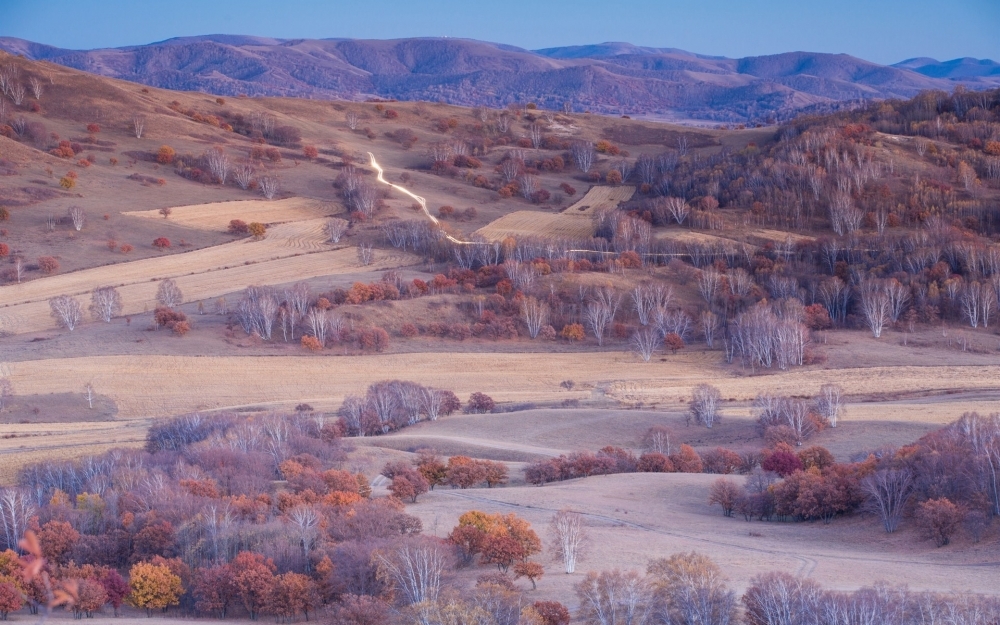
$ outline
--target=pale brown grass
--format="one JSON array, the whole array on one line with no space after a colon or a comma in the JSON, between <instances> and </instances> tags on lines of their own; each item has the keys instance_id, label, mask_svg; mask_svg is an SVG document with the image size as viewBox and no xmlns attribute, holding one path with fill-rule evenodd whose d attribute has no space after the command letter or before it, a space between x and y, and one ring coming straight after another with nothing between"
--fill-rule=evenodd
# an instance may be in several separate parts
<instances>
[{"instance_id":1,"label":"pale brown grass","mask_svg":"<svg viewBox=\"0 0 1000 625\"><path fill-rule=\"evenodd\" d=\"M315 219L344 211L337 203L301 197L293 197L285 199L269 201L263 200L243 200L172 207L169 222L203 230L226 231L231 220L238 219L247 223L256 222L271 224ZM164 219L159 210L127 211L123 215L152 219Z\"/></svg>"},{"instance_id":2,"label":"pale brown grass","mask_svg":"<svg viewBox=\"0 0 1000 625\"><path fill-rule=\"evenodd\" d=\"M0 331L15 334L55 328L55 320L49 316L48 299L58 295L76 295L85 309L89 302L89 293L96 287L109 285L117 287L122 296L124 316L152 310L156 305L155 296L161 279L170 278L175 280L187 301L213 298L239 290L250 284L279 284L321 276L346 273L360 270L373 271L413 264L417 259L405 253L378 251L372 266L360 266L354 247L333 248L325 242L322 218L280 225L270 230L265 239L258 241L247 239L190 252L96 268L0 287Z\"/></svg>"},{"instance_id":3,"label":"pale brown grass","mask_svg":"<svg viewBox=\"0 0 1000 625\"><path fill-rule=\"evenodd\" d=\"M536 237L587 239L594 235L595 225L591 216L587 214L571 214L567 212L554 214L534 211L516 211L505 215L476 231L477 234L490 241L496 241L511 237L517 238Z\"/></svg>"},{"instance_id":4,"label":"pale brown grass","mask_svg":"<svg viewBox=\"0 0 1000 625\"><path fill-rule=\"evenodd\" d=\"M579 200L562 212L567 215L585 215L592 216L603 210L616 208L621 202L629 201L635 192L635 186L624 185L626 186L594 186Z\"/></svg>"},{"instance_id":5,"label":"pale brown grass","mask_svg":"<svg viewBox=\"0 0 1000 625\"><path fill-rule=\"evenodd\" d=\"M483 390L499 401L537 401L607 397L629 404L678 405L686 402L695 384L710 383L719 387L725 400L748 401L764 390L791 395L814 394L824 382L836 381L854 395L995 389L1000 366L873 367L833 370L810 369L750 377L735 376L719 368L711 356L692 354L671 357L665 362L639 363L632 354L619 352L535 353L441 353L429 352L355 356L199 357L151 355L68 358L13 363L12 381L18 393L78 392L91 380L97 392L111 397L118 404L121 418L174 414L190 411L263 404L285 407L301 402L336 407L346 394L355 393L377 380L400 378L453 390L461 396ZM560 383L569 378L577 383L573 391L562 390Z\"/></svg>"}]
</instances>

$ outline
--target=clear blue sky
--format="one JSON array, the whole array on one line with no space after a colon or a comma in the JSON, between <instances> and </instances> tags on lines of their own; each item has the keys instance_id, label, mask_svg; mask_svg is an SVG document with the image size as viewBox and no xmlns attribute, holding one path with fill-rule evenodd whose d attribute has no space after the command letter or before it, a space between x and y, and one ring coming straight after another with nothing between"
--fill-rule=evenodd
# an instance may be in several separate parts
<instances>
[{"instance_id":1,"label":"clear blue sky","mask_svg":"<svg viewBox=\"0 0 1000 625\"><path fill-rule=\"evenodd\" d=\"M83 49L148 43L178 36L224 33L290 38L393 38L419 36L453 36L507 43L531 49L610 41L626 41L640 45L681 48L700 53L734 57L800 50L849 54L880 63L891 63L915 56L928 56L944 60L964 56L1000 59L1000 0L433 0L281 0L0 0L0 36L13 36L61 47Z\"/></svg>"}]
</instances>

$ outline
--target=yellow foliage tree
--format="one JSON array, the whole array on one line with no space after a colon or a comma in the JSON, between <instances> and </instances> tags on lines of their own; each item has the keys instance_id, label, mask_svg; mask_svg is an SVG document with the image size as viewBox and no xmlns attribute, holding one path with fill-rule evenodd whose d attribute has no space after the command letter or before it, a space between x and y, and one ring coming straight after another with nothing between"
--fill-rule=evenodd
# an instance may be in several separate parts
<instances>
[{"instance_id":1,"label":"yellow foliage tree","mask_svg":"<svg viewBox=\"0 0 1000 625\"><path fill-rule=\"evenodd\" d=\"M170 571L166 565L157 565L142 561L131 568L129 582L130 592L126 600L129 605L145 610L148 616L156 609L164 609L170 606L179 605L179 598L183 593L181 578Z\"/></svg>"}]
</instances>

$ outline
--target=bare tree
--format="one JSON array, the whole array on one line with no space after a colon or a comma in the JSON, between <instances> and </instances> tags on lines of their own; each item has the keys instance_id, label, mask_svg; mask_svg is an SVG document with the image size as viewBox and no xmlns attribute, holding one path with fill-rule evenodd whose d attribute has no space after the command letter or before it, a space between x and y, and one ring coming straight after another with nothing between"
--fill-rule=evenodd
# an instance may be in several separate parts
<instances>
[{"instance_id":1,"label":"bare tree","mask_svg":"<svg viewBox=\"0 0 1000 625\"><path fill-rule=\"evenodd\" d=\"M663 200L666 209L676 222L679 225L683 225L684 222L690 214L690 207L683 198L677 197L668 197Z\"/></svg>"},{"instance_id":2,"label":"bare tree","mask_svg":"<svg viewBox=\"0 0 1000 625\"><path fill-rule=\"evenodd\" d=\"M521 310L531 338L533 339L537 337L541 328L547 320L548 316L548 306L534 297L526 297L521 304Z\"/></svg>"},{"instance_id":3,"label":"bare tree","mask_svg":"<svg viewBox=\"0 0 1000 625\"><path fill-rule=\"evenodd\" d=\"M88 409L93 409L93 402L95 394L93 384L89 381L85 386L84 390L85 394L88 404Z\"/></svg>"},{"instance_id":4,"label":"bare tree","mask_svg":"<svg viewBox=\"0 0 1000 625\"><path fill-rule=\"evenodd\" d=\"M357 112L353 111L348 111L345 116L345 121L349 129L353 131L356 130L360 122L360 116Z\"/></svg>"},{"instance_id":5,"label":"bare tree","mask_svg":"<svg viewBox=\"0 0 1000 625\"><path fill-rule=\"evenodd\" d=\"M20 106L22 105L27 92L23 84L19 82L14 82L9 89L9 95L12 101L15 106Z\"/></svg>"},{"instance_id":6,"label":"bare tree","mask_svg":"<svg viewBox=\"0 0 1000 625\"><path fill-rule=\"evenodd\" d=\"M520 176L518 180L520 190L523 197L528 200L532 199L534 195L538 190L538 178L532 175L525 174Z\"/></svg>"},{"instance_id":7,"label":"bare tree","mask_svg":"<svg viewBox=\"0 0 1000 625\"><path fill-rule=\"evenodd\" d=\"M109 286L95 288L91 295L90 311L94 318L108 323L122 312L122 303L120 294L116 288Z\"/></svg>"},{"instance_id":8,"label":"bare tree","mask_svg":"<svg viewBox=\"0 0 1000 625\"><path fill-rule=\"evenodd\" d=\"M595 290L592 298L588 303L584 313L584 318L598 342L602 346L604 333L608 325L612 323L616 315L621 302L621 296L616 293L613 288L603 287Z\"/></svg>"},{"instance_id":9,"label":"bare tree","mask_svg":"<svg viewBox=\"0 0 1000 625\"><path fill-rule=\"evenodd\" d=\"M380 577L395 587L398 596L406 604L410 605L422 602L434 602L437 598L440 590L442 573L449 567L449 559L440 545L430 541L423 541L398 547L388 552L377 552L376 557Z\"/></svg>"},{"instance_id":10,"label":"bare tree","mask_svg":"<svg viewBox=\"0 0 1000 625\"><path fill-rule=\"evenodd\" d=\"M0 377L0 413L4 410L9 400L13 395L13 386L8 377Z\"/></svg>"},{"instance_id":11,"label":"bare tree","mask_svg":"<svg viewBox=\"0 0 1000 625\"><path fill-rule=\"evenodd\" d=\"M709 310L705 310L701 312L700 319L702 331L707 347L712 348L714 344L715 335L719 325L719 316Z\"/></svg>"},{"instance_id":12,"label":"bare tree","mask_svg":"<svg viewBox=\"0 0 1000 625\"><path fill-rule=\"evenodd\" d=\"M357 256L362 265L366 266L371 265L374 259L374 249L372 244L368 243L359 243L357 250Z\"/></svg>"},{"instance_id":13,"label":"bare tree","mask_svg":"<svg viewBox=\"0 0 1000 625\"><path fill-rule=\"evenodd\" d=\"M708 267L700 272L698 280L698 288L701 295L705 299L709 306L712 306L722 281L722 277L720 273L712 267Z\"/></svg>"},{"instance_id":14,"label":"bare tree","mask_svg":"<svg viewBox=\"0 0 1000 625\"><path fill-rule=\"evenodd\" d=\"M578 561L583 557L587 541L587 532L581 515L568 509L562 509L553 516L550 522L550 532L552 536L551 548L554 557L562 562L566 574L574 574Z\"/></svg>"},{"instance_id":15,"label":"bare tree","mask_svg":"<svg viewBox=\"0 0 1000 625\"><path fill-rule=\"evenodd\" d=\"M13 259L13 267L14 275L16 279L17 283L21 283L24 276L25 270L25 263L23 257L19 256L15 256Z\"/></svg>"},{"instance_id":16,"label":"bare tree","mask_svg":"<svg viewBox=\"0 0 1000 625\"><path fill-rule=\"evenodd\" d=\"M269 200L273 199L280 190L280 180L274 176L263 176L257 181L262 195Z\"/></svg>"},{"instance_id":17,"label":"bare tree","mask_svg":"<svg viewBox=\"0 0 1000 625\"><path fill-rule=\"evenodd\" d=\"M355 210L359 211L369 219L374 215L375 210L378 205L379 196L378 189L370 184L364 183L360 183L352 195L352 199Z\"/></svg>"},{"instance_id":18,"label":"bare tree","mask_svg":"<svg viewBox=\"0 0 1000 625\"><path fill-rule=\"evenodd\" d=\"M890 312L890 318L893 323L898 322L910 300L910 293L909 289L894 278L889 280L884 284L884 289L889 300Z\"/></svg>"},{"instance_id":19,"label":"bare tree","mask_svg":"<svg viewBox=\"0 0 1000 625\"><path fill-rule=\"evenodd\" d=\"M843 411L843 405L842 400L843 388L836 384L828 383L821 386L819 394L816 399L816 405L817 411L830 425L833 428L837 427L837 422Z\"/></svg>"},{"instance_id":20,"label":"bare tree","mask_svg":"<svg viewBox=\"0 0 1000 625\"><path fill-rule=\"evenodd\" d=\"M42 96L43 92L43 84L39 78L32 76L29 80L30 89L35 100L40 100Z\"/></svg>"},{"instance_id":21,"label":"bare tree","mask_svg":"<svg viewBox=\"0 0 1000 625\"><path fill-rule=\"evenodd\" d=\"M231 166L230 159L221 146L217 146L205 152L204 159L209 171L214 178L219 181L220 184L225 185Z\"/></svg>"},{"instance_id":22,"label":"bare tree","mask_svg":"<svg viewBox=\"0 0 1000 625\"><path fill-rule=\"evenodd\" d=\"M651 590L648 581L635 571L623 571L616 569L599 573L591 571L575 588L579 601L579 608L574 618L587 625L646 625L652 622L653 603ZM665 620L664 623L672 623L675 621ZM689 621L694 624L700 621Z\"/></svg>"},{"instance_id":23,"label":"bare tree","mask_svg":"<svg viewBox=\"0 0 1000 625\"><path fill-rule=\"evenodd\" d=\"M172 308L183 302L183 296L181 290L173 280L168 278L160 282L156 296L156 300L160 305Z\"/></svg>"},{"instance_id":24,"label":"bare tree","mask_svg":"<svg viewBox=\"0 0 1000 625\"><path fill-rule=\"evenodd\" d=\"M571 151L575 162L579 169L584 173L589 173L593 166L595 157L595 152L594 143L587 141L578 141L573 144Z\"/></svg>"},{"instance_id":25,"label":"bare tree","mask_svg":"<svg viewBox=\"0 0 1000 625\"><path fill-rule=\"evenodd\" d=\"M981 283L977 281L970 281L962 291L959 299L963 316L968 320L971 326L975 328L981 323L984 328L988 328L989 319L992 315L997 302L997 295L990 283Z\"/></svg>"},{"instance_id":26,"label":"bare tree","mask_svg":"<svg viewBox=\"0 0 1000 625\"><path fill-rule=\"evenodd\" d=\"M702 424L711 429L715 423L719 420L718 409L721 398L721 393L716 387L705 384L700 384L693 389L692 395L692 399L689 404L689 409L690 415L696 423Z\"/></svg>"},{"instance_id":27,"label":"bare tree","mask_svg":"<svg viewBox=\"0 0 1000 625\"><path fill-rule=\"evenodd\" d=\"M913 478L911 471L904 469L882 469L862 480L862 488L868 499L867 504L868 508L879 516L887 533L892 533L897 529L907 502L912 491Z\"/></svg>"},{"instance_id":28,"label":"bare tree","mask_svg":"<svg viewBox=\"0 0 1000 625\"><path fill-rule=\"evenodd\" d=\"M82 321L82 308L79 302L75 298L65 295L61 295L51 298L49 301L51 312L51 316L54 317L59 325L71 331Z\"/></svg>"},{"instance_id":29,"label":"bare tree","mask_svg":"<svg viewBox=\"0 0 1000 625\"><path fill-rule=\"evenodd\" d=\"M346 231L349 225L347 220L340 218L330 218L327 222L326 227L326 231L330 242L335 243L339 243L343 235Z\"/></svg>"},{"instance_id":30,"label":"bare tree","mask_svg":"<svg viewBox=\"0 0 1000 625\"><path fill-rule=\"evenodd\" d=\"M638 317L640 324L644 326L649 325L652 319L651 314L660 309L664 309L670 306L673 300L673 292L671 287L665 287L659 284L655 285L641 284L635 287L631 293L631 300Z\"/></svg>"},{"instance_id":31,"label":"bare tree","mask_svg":"<svg viewBox=\"0 0 1000 625\"><path fill-rule=\"evenodd\" d=\"M882 287L873 281L861 285L861 307L866 321L875 338L880 337L885 325L891 321L891 300Z\"/></svg>"},{"instance_id":32,"label":"bare tree","mask_svg":"<svg viewBox=\"0 0 1000 625\"><path fill-rule=\"evenodd\" d=\"M0 528L3 532L2 536L5 549L19 550L19 542L27 529L31 518L35 513L36 508L30 495L21 489L13 488L0 489Z\"/></svg>"},{"instance_id":33,"label":"bare tree","mask_svg":"<svg viewBox=\"0 0 1000 625\"><path fill-rule=\"evenodd\" d=\"M146 117L140 114L136 114L131 117L131 124L132 132L137 139L141 139L144 132L146 121Z\"/></svg>"},{"instance_id":34,"label":"bare tree","mask_svg":"<svg viewBox=\"0 0 1000 625\"><path fill-rule=\"evenodd\" d=\"M245 190L249 189L254 180L255 170L253 166L250 162L245 162L238 165L233 171L233 179L241 189Z\"/></svg>"},{"instance_id":35,"label":"bare tree","mask_svg":"<svg viewBox=\"0 0 1000 625\"><path fill-rule=\"evenodd\" d=\"M653 328L648 327L646 328L641 328L634 333L631 340L632 351L636 353L645 362L649 362L653 354L660 345L663 338L659 332Z\"/></svg>"},{"instance_id":36,"label":"bare tree","mask_svg":"<svg viewBox=\"0 0 1000 625\"><path fill-rule=\"evenodd\" d=\"M542 128L540 124L536 123L531 123L529 127L529 135L533 148L537 149L541 146L542 138Z\"/></svg>"},{"instance_id":37,"label":"bare tree","mask_svg":"<svg viewBox=\"0 0 1000 625\"><path fill-rule=\"evenodd\" d=\"M520 174L523 168L523 161L510 157L508 157L500 163L500 172L505 184L508 184L516 179Z\"/></svg>"},{"instance_id":38,"label":"bare tree","mask_svg":"<svg viewBox=\"0 0 1000 625\"><path fill-rule=\"evenodd\" d=\"M280 304L273 288L251 285L246 288L243 297L236 308L236 316L245 332L249 335L255 334L266 341L271 340L274 323L277 319L280 308Z\"/></svg>"},{"instance_id":39,"label":"bare tree","mask_svg":"<svg viewBox=\"0 0 1000 625\"><path fill-rule=\"evenodd\" d=\"M79 206L71 206L68 210L68 214L76 231L81 231L85 221L85 213L83 208Z\"/></svg>"}]
</instances>

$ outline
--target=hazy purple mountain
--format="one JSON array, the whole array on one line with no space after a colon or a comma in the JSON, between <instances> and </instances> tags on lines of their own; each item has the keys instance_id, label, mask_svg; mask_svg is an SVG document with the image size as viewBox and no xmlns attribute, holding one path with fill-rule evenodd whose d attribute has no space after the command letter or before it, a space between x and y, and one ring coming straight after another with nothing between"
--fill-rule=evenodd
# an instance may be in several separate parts
<instances>
[{"instance_id":1,"label":"hazy purple mountain","mask_svg":"<svg viewBox=\"0 0 1000 625\"><path fill-rule=\"evenodd\" d=\"M987 79L992 78L994 82L1000 78L1000 63L987 59L978 59L965 57L942 62L931 58L922 57L907 60L893 65L893 67L913 70L921 74L935 78L957 79L962 80L981 78Z\"/></svg>"},{"instance_id":2,"label":"hazy purple mountain","mask_svg":"<svg viewBox=\"0 0 1000 625\"><path fill-rule=\"evenodd\" d=\"M463 39L423 38L394 40L310 39L285 40L235 35L213 35L172 39L143 46L79 51L62 49L12 38L0 38L0 48L32 58L157 87L231 95L361 99L370 97L439 101L465 105L503 106L509 103L534 101L544 108L559 108L568 102L574 109L608 113L682 116L729 121L785 118L804 108L834 107L846 101L911 96L924 89L951 89L961 81L975 87L1000 85L1000 75L963 73L959 68L933 75L933 60L910 67L879 65L849 56L801 52L736 59L700 55L676 49L639 47L623 42L530 51L511 46Z\"/></svg>"}]
</instances>

